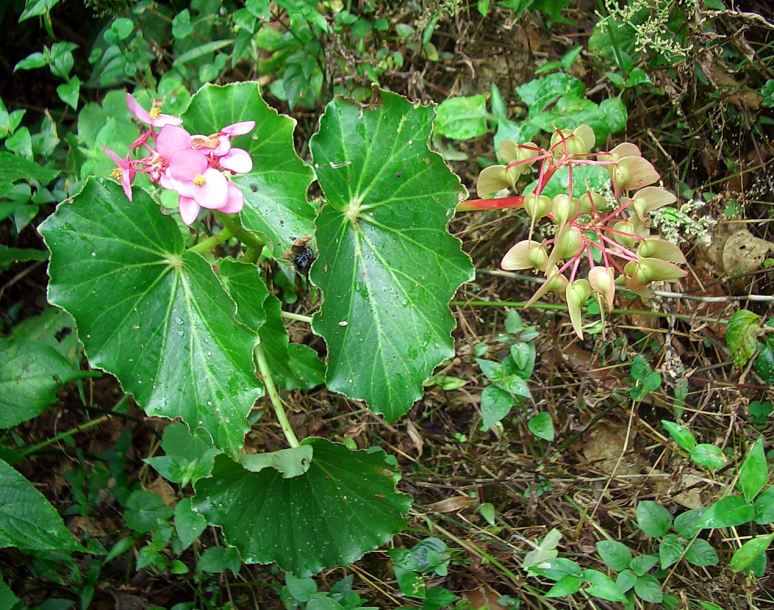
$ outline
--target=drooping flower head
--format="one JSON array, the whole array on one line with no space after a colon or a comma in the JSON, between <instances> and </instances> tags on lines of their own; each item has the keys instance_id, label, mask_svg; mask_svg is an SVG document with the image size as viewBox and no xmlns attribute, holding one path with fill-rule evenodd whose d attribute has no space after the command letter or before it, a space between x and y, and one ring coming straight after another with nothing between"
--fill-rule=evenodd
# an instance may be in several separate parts
<instances>
[{"instance_id":1,"label":"drooping flower head","mask_svg":"<svg viewBox=\"0 0 774 610\"><path fill-rule=\"evenodd\" d=\"M481 172L477 185L479 196L487 196L507 189L516 191L520 178L536 169L537 177L533 191L519 196L479 200L468 203L462 209L491 209L497 207L523 207L531 220L528 238L514 245L503 257L501 267L507 270L533 269L545 275L546 280L530 300L530 304L549 292L556 292L566 300L574 330L582 338L581 307L590 296L594 296L602 308L612 309L616 287L620 285L635 291L643 291L651 281L676 280L686 274L677 264L686 262L678 247L657 237L650 237L649 213L676 201L676 197L661 186L653 186L661 178L651 163L642 157L638 146L625 142L608 151L592 153L596 137L590 126L582 125L571 131L554 130L548 150L530 142L519 144L505 140L497 151L505 164L489 166ZM595 192L588 189L579 197L573 187L573 169L585 165L607 167L611 183L609 193ZM560 168L567 168L568 192L549 197L543 194L550 180ZM534 239L535 226L542 221L553 225L553 236L539 242ZM587 268L586 277L582 277L583 268Z\"/></svg>"}]
</instances>

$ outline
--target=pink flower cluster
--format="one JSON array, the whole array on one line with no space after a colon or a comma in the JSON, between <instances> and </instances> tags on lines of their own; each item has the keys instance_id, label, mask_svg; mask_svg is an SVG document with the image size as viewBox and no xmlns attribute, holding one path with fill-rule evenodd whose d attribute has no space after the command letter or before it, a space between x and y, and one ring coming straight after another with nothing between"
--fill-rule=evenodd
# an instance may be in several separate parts
<instances>
[{"instance_id":1,"label":"pink flower cluster","mask_svg":"<svg viewBox=\"0 0 774 610\"><path fill-rule=\"evenodd\" d=\"M182 220L189 225L194 222L201 208L216 210L224 213L235 214L240 212L244 203L243 193L227 178L232 175L247 173L252 170L252 158L245 150L232 147L231 142L232 137L248 134L255 126L254 121L239 122L222 128L211 136L192 135L180 126L182 122L180 118L160 113L156 106L148 112L138 104L131 94L127 94L127 107L141 121L149 125L149 129L140 135L131 146L131 150L144 149L147 155L140 159L131 159L129 153L124 159L107 147L103 150L118 164L112 173L121 183L128 200L132 199L132 184L136 175L140 173L146 173L151 181L176 192L179 196L178 205Z\"/></svg>"}]
</instances>

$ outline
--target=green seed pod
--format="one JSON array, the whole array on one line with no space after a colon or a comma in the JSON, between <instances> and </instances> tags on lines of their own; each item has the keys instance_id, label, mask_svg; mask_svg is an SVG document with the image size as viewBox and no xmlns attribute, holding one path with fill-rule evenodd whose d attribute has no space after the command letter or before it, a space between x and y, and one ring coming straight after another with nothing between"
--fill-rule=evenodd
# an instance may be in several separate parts
<instances>
[{"instance_id":1,"label":"green seed pod","mask_svg":"<svg viewBox=\"0 0 774 610\"><path fill-rule=\"evenodd\" d=\"M539 220L551 213L552 205L552 200L546 196L542 195L538 196L533 193L527 193L523 199L523 206L527 214L535 221Z\"/></svg>"},{"instance_id":2,"label":"green seed pod","mask_svg":"<svg viewBox=\"0 0 774 610\"><path fill-rule=\"evenodd\" d=\"M565 260L572 258L578 254L583 249L583 234L578 228L573 226L563 233L557 240L555 247L559 249L559 258Z\"/></svg>"},{"instance_id":3,"label":"green seed pod","mask_svg":"<svg viewBox=\"0 0 774 610\"><path fill-rule=\"evenodd\" d=\"M565 225L567 221L574 217L576 210L576 205L575 201L565 194L559 194L553 198L552 212L556 223L559 228Z\"/></svg>"}]
</instances>

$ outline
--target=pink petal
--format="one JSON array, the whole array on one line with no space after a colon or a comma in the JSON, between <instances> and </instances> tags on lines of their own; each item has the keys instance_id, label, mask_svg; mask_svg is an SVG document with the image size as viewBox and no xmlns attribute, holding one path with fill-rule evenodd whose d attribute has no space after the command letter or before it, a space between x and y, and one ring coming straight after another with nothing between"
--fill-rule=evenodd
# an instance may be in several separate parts
<instances>
[{"instance_id":1,"label":"pink petal","mask_svg":"<svg viewBox=\"0 0 774 610\"><path fill-rule=\"evenodd\" d=\"M103 146L103 151L115 162L118 167L126 167L128 163L128 160L121 157L116 153L109 148Z\"/></svg>"},{"instance_id":2,"label":"pink petal","mask_svg":"<svg viewBox=\"0 0 774 610\"><path fill-rule=\"evenodd\" d=\"M250 132L255 126L255 121L245 121L232 124L221 129L221 133L225 134L232 137L246 134Z\"/></svg>"},{"instance_id":3,"label":"pink petal","mask_svg":"<svg viewBox=\"0 0 774 610\"><path fill-rule=\"evenodd\" d=\"M200 206L211 209L219 209L226 205L228 198L228 182L223 174L216 169L210 168L205 171L202 175L204 178L204 184L199 186L194 183L194 190L193 194L196 201Z\"/></svg>"},{"instance_id":4,"label":"pink petal","mask_svg":"<svg viewBox=\"0 0 774 610\"><path fill-rule=\"evenodd\" d=\"M224 207L220 208L219 211L230 214L234 214L238 213L242 210L244 203L244 196L241 190L237 186L230 182L228 184L228 199Z\"/></svg>"},{"instance_id":5,"label":"pink petal","mask_svg":"<svg viewBox=\"0 0 774 610\"><path fill-rule=\"evenodd\" d=\"M153 119L149 113L149 112L142 108L136 100L131 94L127 93L126 98L127 106L131 113L135 115L138 119L144 122L149 124L153 124Z\"/></svg>"},{"instance_id":6,"label":"pink petal","mask_svg":"<svg viewBox=\"0 0 774 610\"><path fill-rule=\"evenodd\" d=\"M171 115L164 114L160 114L158 119L153 119L151 124L157 127L170 126L178 126L182 124L182 119L178 117Z\"/></svg>"},{"instance_id":7,"label":"pink petal","mask_svg":"<svg viewBox=\"0 0 774 610\"><path fill-rule=\"evenodd\" d=\"M170 159L175 152L186 149L191 148L191 136L184 128L168 125L162 128L156 139L156 146L157 152L167 159Z\"/></svg>"},{"instance_id":8,"label":"pink petal","mask_svg":"<svg viewBox=\"0 0 774 610\"><path fill-rule=\"evenodd\" d=\"M206 156L200 151L191 149L184 149L174 153L169 160L169 168L172 177L178 180L189 182L193 180L196 175L203 174L208 166L208 161Z\"/></svg>"},{"instance_id":9,"label":"pink petal","mask_svg":"<svg viewBox=\"0 0 774 610\"><path fill-rule=\"evenodd\" d=\"M218 145L211 152L212 155L216 157L221 157L227 154L231 149L231 143L229 137L225 136L218 136Z\"/></svg>"},{"instance_id":10,"label":"pink petal","mask_svg":"<svg viewBox=\"0 0 774 610\"><path fill-rule=\"evenodd\" d=\"M252 159L248 153L242 149L234 148L229 151L226 155L222 156L219 160L221 167L236 173L247 173L251 171L253 164Z\"/></svg>"},{"instance_id":11,"label":"pink petal","mask_svg":"<svg viewBox=\"0 0 774 610\"><path fill-rule=\"evenodd\" d=\"M190 225L195 221L201 207L191 198L180 196L178 205L182 220L186 225Z\"/></svg>"},{"instance_id":12,"label":"pink petal","mask_svg":"<svg viewBox=\"0 0 774 610\"><path fill-rule=\"evenodd\" d=\"M129 170L123 170L121 177L121 183L125 194L127 198L131 203L132 200L132 190L131 185L134 177L134 173Z\"/></svg>"}]
</instances>

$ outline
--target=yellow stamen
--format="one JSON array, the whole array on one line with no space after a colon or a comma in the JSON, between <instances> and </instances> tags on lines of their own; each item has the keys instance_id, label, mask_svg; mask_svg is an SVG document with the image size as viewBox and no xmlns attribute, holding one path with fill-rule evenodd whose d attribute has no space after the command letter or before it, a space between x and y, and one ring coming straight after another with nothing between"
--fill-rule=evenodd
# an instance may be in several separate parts
<instances>
[{"instance_id":1,"label":"yellow stamen","mask_svg":"<svg viewBox=\"0 0 774 610\"><path fill-rule=\"evenodd\" d=\"M116 167L112 169L111 174L111 175L114 179L119 180L122 178L122 173L120 169Z\"/></svg>"},{"instance_id":2,"label":"yellow stamen","mask_svg":"<svg viewBox=\"0 0 774 610\"><path fill-rule=\"evenodd\" d=\"M198 174L194 177L193 182L193 184L200 187L205 185L206 184L206 180L204 176L200 174Z\"/></svg>"},{"instance_id":3,"label":"yellow stamen","mask_svg":"<svg viewBox=\"0 0 774 610\"><path fill-rule=\"evenodd\" d=\"M150 116L154 119L159 119L161 112L160 106L156 103L155 102L152 108L151 108L149 112Z\"/></svg>"}]
</instances>

